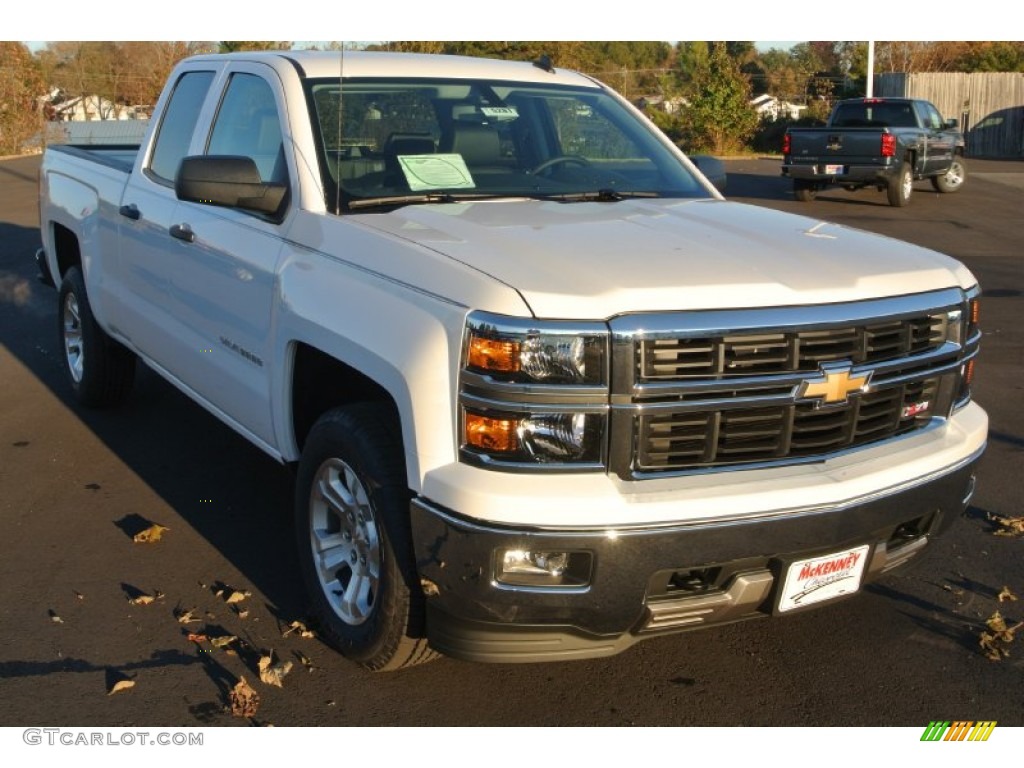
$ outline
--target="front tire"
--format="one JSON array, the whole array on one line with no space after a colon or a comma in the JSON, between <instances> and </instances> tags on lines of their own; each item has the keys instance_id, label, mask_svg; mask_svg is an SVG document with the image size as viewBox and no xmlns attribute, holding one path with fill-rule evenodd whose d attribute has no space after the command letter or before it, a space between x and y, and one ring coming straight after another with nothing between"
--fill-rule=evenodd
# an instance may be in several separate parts
<instances>
[{"instance_id":1,"label":"front tire","mask_svg":"<svg viewBox=\"0 0 1024 768\"><path fill-rule=\"evenodd\" d=\"M903 162L897 174L889 179L887 187L887 194L889 205L896 207L903 207L907 205L911 197L913 186L913 175L911 167L908 162Z\"/></svg>"},{"instance_id":2,"label":"front tire","mask_svg":"<svg viewBox=\"0 0 1024 768\"><path fill-rule=\"evenodd\" d=\"M967 171L965 161L962 156L956 155L946 173L940 176L935 176L931 178L931 183L936 190L942 193L954 193L959 191L966 180Z\"/></svg>"},{"instance_id":3,"label":"front tire","mask_svg":"<svg viewBox=\"0 0 1024 768\"><path fill-rule=\"evenodd\" d=\"M123 402L129 394L134 380L135 356L107 335L95 321L85 287L83 275L78 267L72 267L64 274L59 293L58 318L58 333L68 380L79 403L85 406L98 408L113 406Z\"/></svg>"},{"instance_id":4,"label":"front tire","mask_svg":"<svg viewBox=\"0 0 1024 768\"><path fill-rule=\"evenodd\" d=\"M296 488L296 530L301 568L314 616L319 620L322 636L346 657L373 671L393 671L434 659L439 655L430 649L425 638L424 598L416 570L408 516L409 500L402 447L392 411L379 403L360 403L331 410L317 421L308 437L300 463Z\"/></svg>"}]
</instances>

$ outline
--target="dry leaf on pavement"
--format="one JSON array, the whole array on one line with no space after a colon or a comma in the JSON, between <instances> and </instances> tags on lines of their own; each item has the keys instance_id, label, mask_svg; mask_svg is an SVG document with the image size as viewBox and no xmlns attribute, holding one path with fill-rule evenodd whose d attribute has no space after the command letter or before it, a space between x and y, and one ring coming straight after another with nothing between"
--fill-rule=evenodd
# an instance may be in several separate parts
<instances>
[{"instance_id":1,"label":"dry leaf on pavement","mask_svg":"<svg viewBox=\"0 0 1024 768\"><path fill-rule=\"evenodd\" d=\"M137 533L133 537L134 543L152 543L160 540L164 532L170 530L167 527L154 523L147 528Z\"/></svg>"},{"instance_id":2,"label":"dry leaf on pavement","mask_svg":"<svg viewBox=\"0 0 1024 768\"><path fill-rule=\"evenodd\" d=\"M225 599L225 603L232 604L240 602L251 596L251 592L245 591L233 590Z\"/></svg>"},{"instance_id":3,"label":"dry leaf on pavement","mask_svg":"<svg viewBox=\"0 0 1024 768\"><path fill-rule=\"evenodd\" d=\"M116 681L107 694L109 696L119 692L131 689L135 686L135 680L127 679Z\"/></svg>"},{"instance_id":4,"label":"dry leaf on pavement","mask_svg":"<svg viewBox=\"0 0 1024 768\"><path fill-rule=\"evenodd\" d=\"M1010 601L1017 601L1018 597L1011 591L1009 587L1004 585L1001 592L999 593L998 598L999 602Z\"/></svg>"},{"instance_id":5,"label":"dry leaf on pavement","mask_svg":"<svg viewBox=\"0 0 1024 768\"><path fill-rule=\"evenodd\" d=\"M178 609L175 610L175 615L178 622L183 624L194 623L199 623L200 619L194 617L195 607L193 609L186 611Z\"/></svg>"},{"instance_id":6,"label":"dry leaf on pavement","mask_svg":"<svg viewBox=\"0 0 1024 768\"><path fill-rule=\"evenodd\" d=\"M220 648L224 648L238 640L237 636L225 635L226 636L210 637L209 642L215 647Z\"/></svg>"},{"instance_id":7,"label":"dry leaf on pavement","mask_svg":"<svg viewBox=\"0 0 1024 768\"><path fill-rule=\"evenodd\" d=\"M253 717L258 709L260 701L259 696L255 690L246 682L245 678L240 676L238 681L231 691L229 697L232 715L239 717Z\"/></svg>"},{"instance_id":8,"label":"dry leaf on pavement","mask_svg":"<svg viewBox=\"0 0 1024 768\"><path fill-rule=\"evenodd\" d=\"M293 665L292 661L273 663L273 651L269 654L261 657L258 664L259 672L261 681L266 684L275 686L281 688L283 679L290 671Z\"/></svg>"},{"instance_id":9,"label":"dry leaf on pavement","mask_svg":"<svg viewBox=\"0 0 1024 768\"><path fill-rule=\"evenodd\" d=\"M311 630L309 630L303 622L297 620L292 622L291 622L288 629L282 633L283 638L293 633L297 633L300 636L307 639L311 639L315 637L315 633Z\"/></svg>"}]
</instances>

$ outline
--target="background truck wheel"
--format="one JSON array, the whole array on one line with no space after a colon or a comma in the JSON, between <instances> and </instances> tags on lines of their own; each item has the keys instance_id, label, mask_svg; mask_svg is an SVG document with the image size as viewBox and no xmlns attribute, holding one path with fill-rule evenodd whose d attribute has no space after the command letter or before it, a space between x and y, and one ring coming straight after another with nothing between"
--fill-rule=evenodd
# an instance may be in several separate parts
<instances>
[{"instance_id":1,"label":"background truck wheel","mask_svg":"<svg viewBox=\"0 0 1024 768\"><path fill-rule=\"evenodd\" d=\"M374 403L361 403L328 411L312 428L301 458L296 487L296 527L300 564L314 614L320 623L322 636L348 658L373 671L391 671L432 660L439 655L428 647L425 637L424 598L416 571L408 517L409 495L398 428L388 408Z\"/></svg>"},{"instance_id":2,"label":"background truck wheel","mask_svg":"<svg viewBox=\"0 0 1024 768\"><path fill-rule=\"evenodd\" d=\"M95 322L86 292L83 276L78 267L71 267L64 276L59 293L58 332L69 382L80 404L91 407L113 406L123 401L129 394L134 380L135 356L108 336Z\"/></svg>"},{"instance_id":3,"label":"background truck wheel","mask_svg":"<svg viewBox=\"0 0 1024 768\"><path fill-rule=\"evenodd\" d=\"M903 162L897 174L889 179L887 190L888 201L891 206L898 207L904 207L909 201L912 193L913 175L910 164L906 162Z\"/></svg>"},{"instance_id":4,"label":"background truck wheel","mask_svg":"<svg viewBox=\"0 0 1024 768\"><path fill-rule=\"evenodd\" d=\"M812 183L795 179L793 188L796 199L801 202L810 202L814 200L817 193L817 189Z\"/></svg>"},{"instance_id":5,"label":"background truck wheel","mask_svg":"<svg viewBox=\"0 0 1024 768\"><path fill-rule=\"evenodd\" d=\"M944 193L954 193L959 191L966 179L967 172L966 167L966 163L962 157L955 156L949 169L944 175L932 177L931 182L934 188L938 191Z\"/></svg>"}]
</instances>

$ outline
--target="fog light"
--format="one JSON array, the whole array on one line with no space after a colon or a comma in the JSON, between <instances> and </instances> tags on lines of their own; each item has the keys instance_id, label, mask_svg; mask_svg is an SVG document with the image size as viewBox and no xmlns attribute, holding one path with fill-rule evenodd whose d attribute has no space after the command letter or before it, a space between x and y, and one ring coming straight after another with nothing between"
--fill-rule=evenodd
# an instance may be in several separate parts
<instances>
[{"instance_id":1,"label":"fog light","mask_svg":"<svg viewBox=\"0 0 1024 768\"><path fill-rule=\"evenodd\" d=\"M533 551L516 549L498 551L496 561L496 579L499 583L515 586L548 587L585 587L590 581L591 554L586 552L548 551Z\"/></svg>"}]
</instances>

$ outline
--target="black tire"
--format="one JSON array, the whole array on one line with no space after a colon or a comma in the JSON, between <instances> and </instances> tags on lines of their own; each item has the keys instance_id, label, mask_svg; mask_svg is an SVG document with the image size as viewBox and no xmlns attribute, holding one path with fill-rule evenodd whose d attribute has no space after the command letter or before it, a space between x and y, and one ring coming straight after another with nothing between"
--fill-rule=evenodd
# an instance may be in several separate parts
<instances>
[{"instance_id":1,"label":"black tire","mask_svg":"<svg viewBox=\"0 0 1024 768\"><path fill-rule=\"evenodd\" d=\"M887 185L887 194L889 205L896 207L902 207L907 205L911 197L912 191L913 175L911 167L908 162L903 162L897 174L890 178Z\"/></svg>"},{"instance_id":2,"label":"black tire","mask_svg":"<svg viewBox=\"0 0 1024 768\"><path fill-rule=\"evenodd\" d=\"M57 318L59 346L63 351L64 368L77 401L84 406L100 408L114 406L124 401L130 393L135 373L135 355L108 336L95 321L86 291L83 275L78 267L71 267L64 276L60 286Z\"/></svg>"},{"instance_id":3,"label":"black tire","mask_svg":"<svg viewBox=\"0 0 1024 768\"><path fill-rule=\"evenodd\" d=\"M818 191L815 185L811 182L799 180L794 180L793 192L796 199L801 202L810 202L814 200Z\"/></svg>"},{"instance_id":4,"label":"black tire","mask_svg":"<svg viewBox=\"0 0 1024 768\"><path fill-rule=\"evenodd\" d=\"M931 182L934 188L939 192L949 194L957 192L961 189L966 180L967 174L967 169L965 161L962 156L958 155L954 158L947 172L940 176L935 176L931 178Z\"/></svg>"},{"instance_id":5,"label":"black tire","mask_svg":"<svg viewBox=\"0 0 1024 768\"><path fill-rule=\"evenodd\" d=\"M391 409L376 403L359 403L331 410L320 418L310 431L300 463L296 486L295 520L300 563L313 614L318 620L323 638L348 658L373 671L393 671L432 660L440 655L429 648L425 635L424 597L416 570L408 514L409 495L398 425Z\"/></svg>"}]
</instances>

